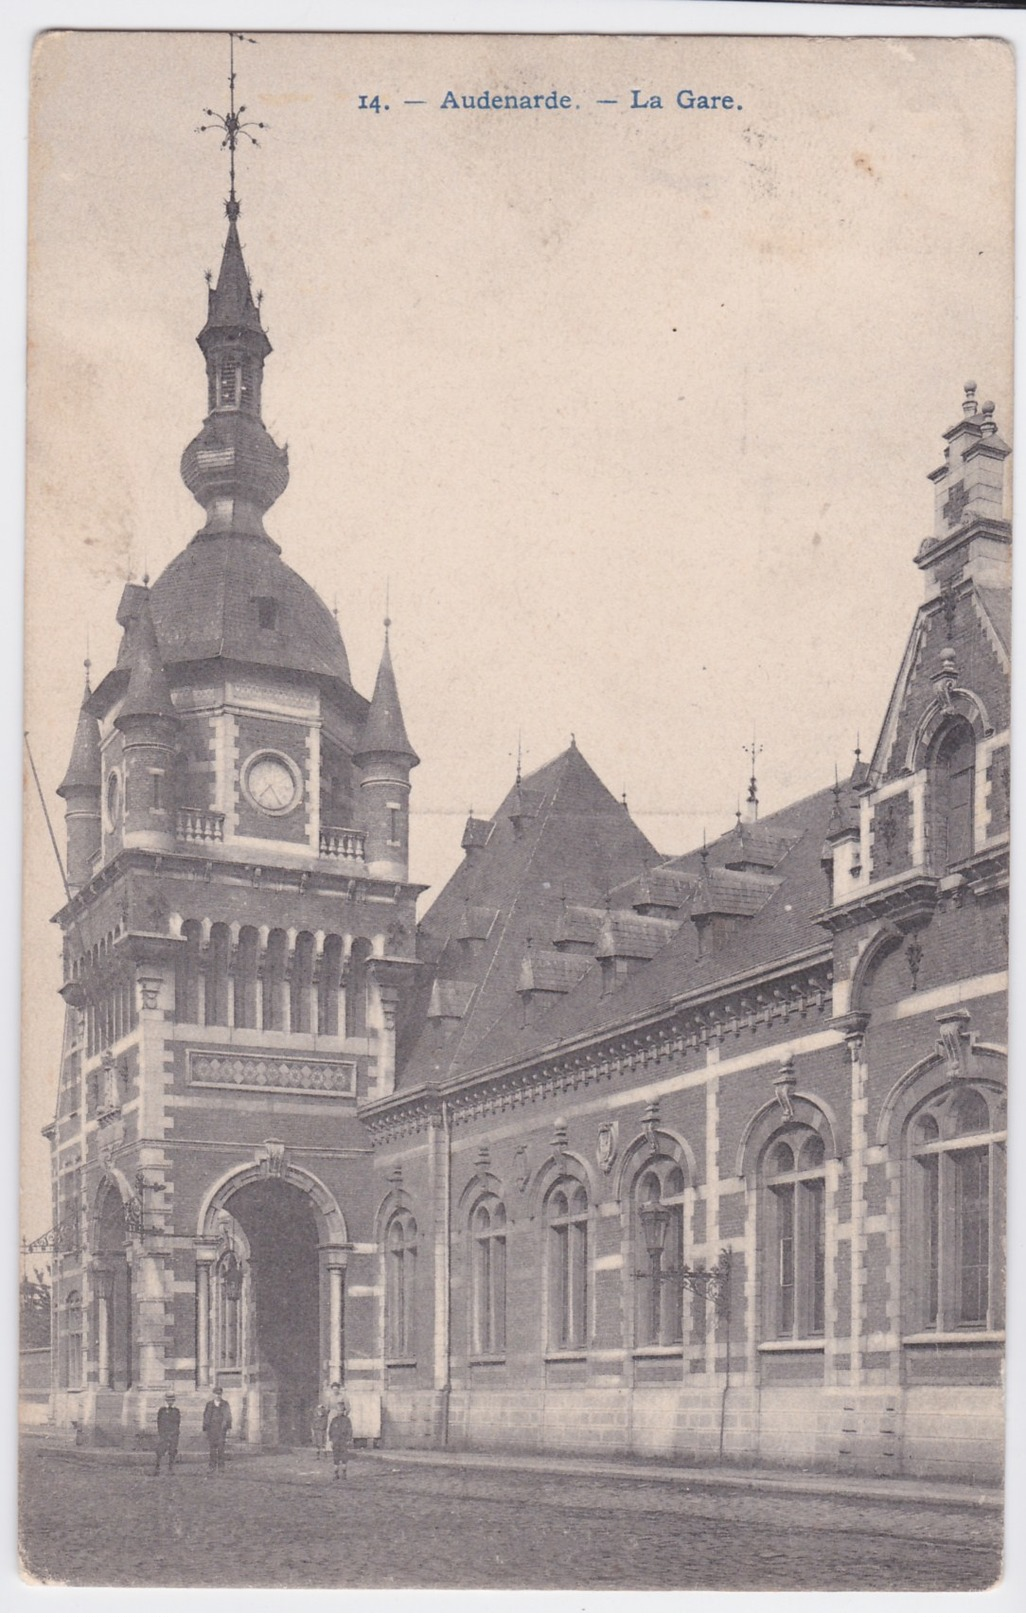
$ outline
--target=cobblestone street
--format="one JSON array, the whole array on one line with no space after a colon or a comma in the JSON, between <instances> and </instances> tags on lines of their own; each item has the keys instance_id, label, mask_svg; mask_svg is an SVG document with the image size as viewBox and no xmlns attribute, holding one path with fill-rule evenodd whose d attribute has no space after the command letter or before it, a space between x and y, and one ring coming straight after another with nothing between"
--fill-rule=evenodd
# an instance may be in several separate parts
<instances>
[{"instance_id":1,"label":"cobblestone street","mask_svg":"<svg viewBox=\"0 0 1026 1617\"><path fill-rule=\"evenodd\" d=\"M576 1588L617 1589L969 1590L986 1588L1000 1576L1001 1517L996 1511L943 1504L762 1492L636 1477L628 1479L537 1471L405 1463L400 1455L355 1455L346 1482L333 1482L330 1465L304 1453L231 1460L224 1478L214 1481L194 1459L158 1479L140 1464L114 1463L30 1448L23 1457L21 1541L28 1573L45 1581L79 1585Z\"/></svg>"}]
</instances>

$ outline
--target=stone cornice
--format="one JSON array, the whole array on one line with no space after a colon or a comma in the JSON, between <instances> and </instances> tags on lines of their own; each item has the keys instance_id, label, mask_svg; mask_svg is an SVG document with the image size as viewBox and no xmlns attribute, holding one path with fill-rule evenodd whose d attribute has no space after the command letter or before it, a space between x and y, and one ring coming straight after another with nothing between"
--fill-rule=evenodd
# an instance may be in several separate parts
<instances>
[{"instance_id":1,"label":"stone cornice","mask_svg":"<svg viewBox=\"0 0 1026 1617\"><path fill-rule=\"evenodd\" d=\"M789 958L692 991L653 1012L554 1046L550 1049L449 1080L437 1087L422 1085L359 1108L359 1114L375 1144L420 1132L445 1102L454 1128L485 1115L500 1113L593 1084L616 1080L626 1073L643 1072L655 1063L717 1044L723 1037L813 1012L818 1017L829 1004L832 981L832 949L827 942Z\"/></svg>"},{"instance_id":2,"label":"stone cornice","mask_svg":"<svg viewBox=\"0 0 1026 1617\"><path fill-rule=\"evenodd\" d=\"M211 858L189 850L163 852L132 848L119 850L51 919L66 929L86 913L95 899L129 872L138 871L165 877L207 881L214 878L244 885L285 891L292 889L298 894L309 891L360 896L417 898L426 889L422 884L404 883L320 868L315 858L299 866L224 857Z\"/></svg>"}]
</instances>

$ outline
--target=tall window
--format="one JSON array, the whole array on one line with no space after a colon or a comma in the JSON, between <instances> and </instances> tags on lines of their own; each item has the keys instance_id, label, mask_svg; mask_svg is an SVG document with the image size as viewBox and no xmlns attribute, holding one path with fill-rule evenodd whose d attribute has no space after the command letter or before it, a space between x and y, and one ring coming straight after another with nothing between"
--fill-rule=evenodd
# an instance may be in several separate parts
<instances>
[{"instance_id":1,"label":"tall window","mask_svg":"<svg viewBox=\"0 0 1026 1617\"><path fill-rule=\"evenodd\" d=\"M216 1367L219 1372L231 1372L242 1368L244 1350L243 1335L243 1266L234 1250L228 1249L218 1260L214 1270L214 1338Z\"/></svg>"},{"instance_id":2,"label":"tall window","mask_svg":"<svg viewBox=\"0 0 1026 1617\"><path fill-rule=\"evenodd\" d=\"M548 1238L549 1322L549 1344L552 1349L584 1348L587 1340L588 1198L584 1186L575 1180L567 1178L559 1181L550 1193L546 1206Z\"/></svg>"},{"instance_id":3,"label":"tall window","mask_svg":"<svg viewBox=\"0 0 1026 1617\"><path fill-rule=\"evenodd\" d=\"M765 1261L768 1336L779 1339L817 1337L825 1331L825 1148L821 1136L811 1128L797 1124L776 1137L769 1145L763 1161L766 1224Z\"/></svg>"},{"instance_id":4,"label":"tall window","mask_svg":"<svg viewBox=\"0 0 1026 1617\"><path fill-rule=\"evenodd\" d=\"M81 1388L83 1379L83 1311L81 1294L77 1291L71 1291L66 1300L67 1386L72 1389Z\"/></svg>"},{"instance_id":5,"label":"tall window","mask_svg":"<svg viewBox=\"0 0 1026 1617\"><path fill-rule=\"evenodd\" d=\"M493 1197L489 1197L476 1204L471 1219L471 1291L472 1351L479 1354L502 1354L505 1350L506 1278L506 1218L504 1204Z\"/></svg>"},{"instance_id":6,"label":"tall window","mask_svg":"<svg viewBox=\"0 0 1026 1617\"><path fill-rule=\"evenodd\" d=\"M416 1222L409 1213L397 1213L388 1224L385 1242L386 1280L386 1351L390 1358L408 1358L414 1354L414 1284L416 1253Z\"/></svg>"},{"instance_id":7,"label":"tall window","mask_svg":"<svg viewBox=\"0 0 1026 1617\"><path fill-rule=\"evenodd\" d=\"M974 846L974 808L975 740L972 728L965 719L957 719L944 730L936 746L930 780L933 808L932 818L933 866L936 871L942 871L971 856Z\"/></svg>"},{"instance_id":8,"label":"tall window","mask_svg":"<svg viewBox=\"0 0 1026 1617\"><path fill-rule=\"evenodd\" d=\"M682 1290L680 1275L684 1259L683 1199L685 1186L682 1169L669 1159L663 1159L647 1166L636 1183L634 1198L634 1250L640 1261L637 1265L635 1341L640 1346L675 1345L682 1341Z\"/></svg>"},{"instance_id":9,"label":"tall window","mask_svg":"<svg viewBox=\"0 0 1026 1617\"><path fill-rule=\"evenodd\" d=\"M1005 1131L1003 1111L996 1091L961 1086L932 1099L913 1115L908 1132L911 1179L909 1212L915 1265L911 1297L911 1329L949 1331L999 1328L1002 1322L1001 1295Z\"/></svg>"}]
</instances>

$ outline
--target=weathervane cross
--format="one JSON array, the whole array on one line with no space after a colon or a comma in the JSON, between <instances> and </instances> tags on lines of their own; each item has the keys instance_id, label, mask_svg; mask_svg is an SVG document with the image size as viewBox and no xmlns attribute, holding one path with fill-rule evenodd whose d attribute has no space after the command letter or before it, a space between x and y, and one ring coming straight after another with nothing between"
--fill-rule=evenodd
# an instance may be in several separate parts
<instances>
[{"instance_id":1,"label":"weathervane cross","mask_svg":"<svg viewBox=\"0 0 1026 1617\"><path fill-rule=\"evenodd\" d=\"M229 108L226 113L219 113L208 107L203 114L214 122L197 126L197 132L206 132L212 129L224 133L220 148L229 152L230 193L226 205L227 216L232 223L239 217L240 208L235 192L235 156L240 137L245 137L253 146L259 146L259 140L250 132L254 129L264 130L269 126L262 121L244 120L246 105L235 106L236 74L234 64L234 45L236 40L256 44L256 39L241 33L230 32Z\"/></svg>"}]
</instances>

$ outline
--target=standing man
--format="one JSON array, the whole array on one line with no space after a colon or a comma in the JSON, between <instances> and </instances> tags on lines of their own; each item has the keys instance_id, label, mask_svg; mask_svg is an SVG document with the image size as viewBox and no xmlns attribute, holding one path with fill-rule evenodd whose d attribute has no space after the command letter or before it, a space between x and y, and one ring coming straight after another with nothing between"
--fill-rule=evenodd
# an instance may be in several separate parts
<instances>
[{"instance_id":1,"label":"standing man","mask_svg":"<svg viewBox=\"0 0 1026 1617\"><path fill-rule=\"evenodd\" d=\"M215 1386L212 1398L205 1407L203 1419L203 1431L207 1437L209 1448L209 1473L223 1472L225 1467L225 1455L227 1435L232 1425L231 1411L223 1396L223 1389L219 1386Z\"/></svg>"},{"instance_id":2,"label":"standing man","mask_svg":"<svg viewBox=\"0 0 1026 1617\"><path fill-rule=\"evenodd\" d=\"M154 1475L159 1474L162 1457L166 1454L168 1459L168 1474L172 1471L177 1461L181 1418L180 1411L176 1408L174 1391L167 1391L165 1398L165 1405L157 1411L157 1440L155 1470Z\"/></svg>"}]
</instances>

